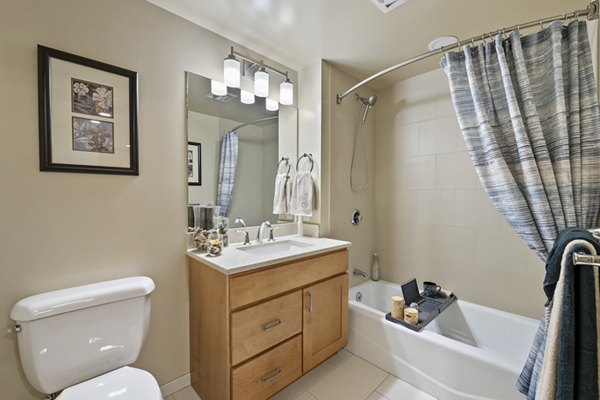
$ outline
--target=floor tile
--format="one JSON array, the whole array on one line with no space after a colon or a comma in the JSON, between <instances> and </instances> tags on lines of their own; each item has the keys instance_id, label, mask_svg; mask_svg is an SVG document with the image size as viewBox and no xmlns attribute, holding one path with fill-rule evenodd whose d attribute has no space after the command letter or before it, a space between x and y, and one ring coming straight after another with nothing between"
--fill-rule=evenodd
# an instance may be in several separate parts
<instances>
[{"instance_id":1,"label":"floor tile","mask_svg":"<svg viewBox=\"0 0 600 400\"><path fill-rule=\"evenodd\" d=\"M300 395L300 396L295 398L294 400L317 400L316 398L309 393L307 392L305 392Z\"/></svg>"},{"instance_id":2,"label":"floor tile","mask_svg":"<svg viewBox=\"0 0 600 400\"><path fill-rule=\"evenodd\" d=\"M390 400L435 400L434 397L397 378L390 375L385 380L377 389L377 392Z\"/></svg>"},{"instance_id":3,"label":"floor tile","mask_svg":"<svg viewBox=\"0 0 600 400\"><path fill-rule=\"evenodd\" d=\"M183 389L179 391L174 393L173 396L174 400L200 400L200 398L196 393L191 386L188 386Z\"/></svg>"},{"instance_id":4,"label":"floor tile","mask_svg":"<svg viewBox=\"0 0 600 400\"><path fill-rule=\"evenodd\" d=\"M390 400L380 394L376 392L372 393L366 400Z\"/></svg>"},{"instance_id":5,"label":"floor tile","mask_svg":"<svg viewBox=\"0 0 600 400\"><path fill-rule=\"evenodd\" d=\"M328 361L337 367L344 363L347 360L353 356L353 353L350 352L344 349L343 349L331 357Z\"/></svg>"},{"instance_id":6,"label":"floor tile","mask_svg":"<svg viewBox=\"0 0 600 400\"><path fill-rule=\"evenodd\" d=\"M386 372L363 360L355 356L351 356L347 360L337 367L314 385L308 389L309 393L319 400L365 400L384 380L388 375Z\"/></svg>"},{"instance_id":7,"label":"floor tile","mask_svg":"<svg viewBox=\"0 0 600 400\"><path fill-rule=\"evenodd\" d=\"M162 400L174 400L173 396L169 395L171 396L164 397L164 399Z\"/></svg>"},{"instance_id":8,"label":"floor tile","mask_svg":"<svg viewBox=\"0 0 600 400\"><path fill-rule=\"evenodd\" d=\"M274 396L271 400L294 400L301 394L320 380L333 370L336 367L328 360L323 363L312 370L292 384ZM351 357L353 355L349 353Z\"/></svg>"}]
</instances>

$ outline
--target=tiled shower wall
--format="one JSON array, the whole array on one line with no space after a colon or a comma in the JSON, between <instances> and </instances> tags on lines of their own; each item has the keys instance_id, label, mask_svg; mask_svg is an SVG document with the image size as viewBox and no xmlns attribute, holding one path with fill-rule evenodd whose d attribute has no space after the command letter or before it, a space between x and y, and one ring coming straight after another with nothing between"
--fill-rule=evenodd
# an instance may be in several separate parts
<instances>
[{"instance_id":1,"label":"tiled shower wall","mask_svg":"<svg viewBox=\"0 0 600 400\"><path fill-rule=\"evenodd\" d=\"M401 283L413 277L419 281L428 280L434 281L455 292L459 298L484 305L537 318L542 315L544 299L542 287L544 265L508 225L494 208L479 182L460 133L452 104L446 75L439 69L397 83L392 86L376 91L379 99L375 107L375 205L377 249L379 253L383 279Z\"/></svg>"}]
</instances>

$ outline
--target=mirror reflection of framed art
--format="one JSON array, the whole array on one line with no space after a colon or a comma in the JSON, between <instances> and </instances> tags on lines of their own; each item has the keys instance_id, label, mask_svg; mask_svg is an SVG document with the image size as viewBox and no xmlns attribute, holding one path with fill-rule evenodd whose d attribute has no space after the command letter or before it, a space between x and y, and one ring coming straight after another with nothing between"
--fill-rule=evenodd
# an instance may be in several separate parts
<instances>
[{"instance_id":1,"label":"mirror reflection of framed art","mask_svg":"<svg viewBox=\"0 0 600 400\"><path fill-rule=\"evenodd\" d=\"M201 165L201 143L193 142L188 142L187 163L188 185L195 185L202 186Z\"/></svg>"}]
</instances>

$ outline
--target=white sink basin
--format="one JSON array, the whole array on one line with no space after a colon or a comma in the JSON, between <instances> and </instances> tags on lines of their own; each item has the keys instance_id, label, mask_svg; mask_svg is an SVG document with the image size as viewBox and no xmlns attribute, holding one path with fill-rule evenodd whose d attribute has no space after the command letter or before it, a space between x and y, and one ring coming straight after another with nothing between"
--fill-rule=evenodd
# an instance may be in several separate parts
<instances>
[{"instance_id":1,"label":"white sink basin","mask_svg":"<svg viewBox=\"0 0 600 400\"><path fill-rule=\"evenodd\" d=\"M268 256L283 255L286 253L307 248L313 246L312 244L291 240L284 240L282 241L276 241L259 244L249 245L243 247L239 247L238 250L257 256Z\"/></svg>"}]
</instances>

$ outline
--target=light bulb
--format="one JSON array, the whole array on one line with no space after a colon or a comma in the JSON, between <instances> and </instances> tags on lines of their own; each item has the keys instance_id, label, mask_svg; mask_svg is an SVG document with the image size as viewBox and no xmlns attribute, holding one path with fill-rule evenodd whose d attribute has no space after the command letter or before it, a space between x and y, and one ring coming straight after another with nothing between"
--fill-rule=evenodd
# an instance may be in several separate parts
<instances>
[{"instance_id":1,"label":"light bulb","mask_svg":"<svg viewBox=\"0 0 600 400\"><path fill-rule=\"evenodd\" d=\"M269 76L264 67L261 67L261 69L255 73L254 78L255 81L254 86L254 92L256 96L263 97L268 97L269 93Z\"/></svg>"},{"instance_id":2,"label":"light bulb","mask_svg":"<svg viewBox=\"0 0 600 400\"><path fill-rule=\"evenodd\" d=\"M224 82L227 86L236 88L240 86L240 62L231 54L226 58L224 59L223 70Z\"/></svg>"},{"instance_id":3,"label":"light bulb","mask_svg":"<svg viewBox=\"0 0 600 400\"><path fill-rule=\"evenodd\" d=\"M227 94L227 86L219 81L211 80L211 93L217 96L223 96Z\"/></svg>"},{"instance_id":4,"label":"light bulb","mask_svg":"<svg viewBox=\"0 0 600 400\"><path fill-rule=\"evenodd\" d=\"M277 111L279 103L276 101L269 98L266 98L266 109L269 111Z\"/></svg>"},{"instance_id":5,"label":"light bulb","mask_svg":"<svg viewBox=\"0 0 600 400\"><path fill-rule=\"evenodd\" d=\"M286 78L280 85L280 97L279 102L283 105L289 105L293 104L293 85L290 80L286 77Z\"/></svg>"},{"instance_id":6,"label":"light bulb","mask_svg":"<svg viewBox=\"0 0 600 400\"><path fill-rule=\"evenodd\" d=\"M243 104L253 104L255 101L255 96L253 93L242 89L240 92L240 99Z\"/></svg>"}]
</instances>

